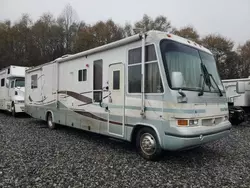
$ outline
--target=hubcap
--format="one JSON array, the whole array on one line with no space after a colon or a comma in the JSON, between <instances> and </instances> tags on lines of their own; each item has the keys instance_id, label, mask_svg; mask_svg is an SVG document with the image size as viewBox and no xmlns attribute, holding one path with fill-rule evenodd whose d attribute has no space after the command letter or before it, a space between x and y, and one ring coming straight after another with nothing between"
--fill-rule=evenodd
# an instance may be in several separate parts
<instances>
[{"instance_id":1,"label":"hubcap","mask_svg":"<svg viewBox=\"0 0 250 188\"><path fill-rule=\"evenodd\" d=\"M144 133L141 137L140 142L140 146L144 153L148 154L146 155L151 155L155 153L156 149L156 143L155 139L152 135L148 133Z\"/></svg>"}]
</instances>

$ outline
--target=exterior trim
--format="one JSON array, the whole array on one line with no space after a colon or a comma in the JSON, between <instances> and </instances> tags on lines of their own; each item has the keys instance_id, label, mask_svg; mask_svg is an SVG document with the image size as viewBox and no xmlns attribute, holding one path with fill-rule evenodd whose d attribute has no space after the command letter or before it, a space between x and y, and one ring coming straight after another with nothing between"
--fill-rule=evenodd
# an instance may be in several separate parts
<instances>
[{"instance_id":1,"label":"exterior trim","mask_svg":"<svg viewBox=\"0 0 250 188\"><path fill-rule=\"evenodd\" d=\"M215 132L208 133L196 135L179 135L171 133L165 132L165 135L170 136L181 138L198 138L202 135L202 136L206 136L220 133L227 131L229 131L232 129L230 128L227 129L219 131L215 131Z\"/></svg>"}]
</instances>

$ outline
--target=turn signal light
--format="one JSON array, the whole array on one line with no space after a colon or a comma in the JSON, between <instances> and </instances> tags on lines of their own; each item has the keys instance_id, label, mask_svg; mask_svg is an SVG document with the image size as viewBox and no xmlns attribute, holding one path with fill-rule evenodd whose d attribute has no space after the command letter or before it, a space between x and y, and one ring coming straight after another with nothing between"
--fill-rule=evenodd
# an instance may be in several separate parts
<instances>
[{"instance_id":1,"label":"turn signal light","mask_svg":"<svg viewBox=\"0 0 250 188\"><path fill-rule=\"evenodd\" d=\"M181 120L177 120L178 127L179 126L188 126L188 120L179 119Z\"/></svg>"}]
</instances>

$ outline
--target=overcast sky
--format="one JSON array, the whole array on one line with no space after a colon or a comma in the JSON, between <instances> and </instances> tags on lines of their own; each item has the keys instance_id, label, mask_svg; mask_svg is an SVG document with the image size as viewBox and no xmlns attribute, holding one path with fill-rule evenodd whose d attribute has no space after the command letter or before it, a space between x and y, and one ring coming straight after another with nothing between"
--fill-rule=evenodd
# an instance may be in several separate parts
<instances>
[{"instance_id":1,"label":"overcast sky","mask_svg":"<svg viewBox=\"0 0 250 188\"><path fill-rule=\"evenodd\" d=\"M202 36L203 36L209 33L219 33L230 38L236 42L236 45L250 39L250 0L0 0L0 20L10 19L10 20L14 21L20 18L23 13L28 13L34 21L37 19L45 12L49 12L56 16L58 16L62 11L66 4L70 3L77 13L80 21L81 19L88 23L93 23L99 20L105 20L111 18L116 22L123 24L127 22L133 23L137 20L141 19L145 13L153 17L155 17L160 14L166 16L171 21L172 25L178 28L188 25L194 26Z\"/></svg>"}]
</instances>

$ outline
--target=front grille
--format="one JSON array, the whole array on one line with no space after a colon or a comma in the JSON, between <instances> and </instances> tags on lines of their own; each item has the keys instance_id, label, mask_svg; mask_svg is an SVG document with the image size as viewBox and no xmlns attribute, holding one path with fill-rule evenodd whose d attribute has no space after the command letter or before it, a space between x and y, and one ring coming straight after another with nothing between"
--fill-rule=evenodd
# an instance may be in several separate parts
<instances>
[{"instance_id":1,"label":"front grille","mask_svg":"<svg viewBox=\"0 0 250 188\"><path fill-rule=\"evenodd\" d=\"M223 117L218 117L216 118L203 119L202 121L202 125L205 126L211 126L219 124L223 121Z\"/></svg>"}]
</instances>

